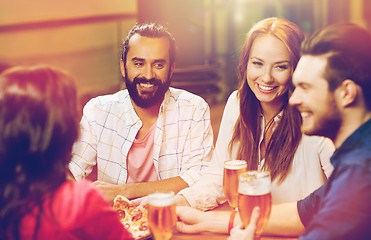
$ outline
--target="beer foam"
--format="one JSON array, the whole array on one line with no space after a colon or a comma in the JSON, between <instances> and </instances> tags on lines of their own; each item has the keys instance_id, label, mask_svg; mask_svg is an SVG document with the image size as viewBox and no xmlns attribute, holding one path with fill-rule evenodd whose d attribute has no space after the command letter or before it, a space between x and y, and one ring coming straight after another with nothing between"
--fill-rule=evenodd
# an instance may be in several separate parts
<instances>
[{"instance_id":1,"label":"beer foam","mask_svg":"<svg viewBox=\"0 0 371 240\"><path fill-rule=\"evenodd\" d=\"M244 173L240 175L239 187L238 192L245 195L250 195L255 196L267 194L271 192L271 182L270 175L265 176L263 175L267 173L261 172L254 172L252 176L248 176L248 173Z\"/></svg>"},{"instance_id":2,"label":"beer foam","mask_svg":"<svg viewBox=\"0 0 371 240\"><path fill-rule=\"evenodd\" d=\"M153 193L148 196L148 204L152 206L156 206L160 207L167 206L171 205L175 203L175 198L173 193Z\"/></svg>"},{"instance_id":3,"label":"beer foam","mask_svg":"<svg viewBox=\"0 0 371 240\"><path fill-rule=\"evenodd\" d=\"M246 168L247 167L247 163L245 161L241 160L232 160L225 162L224 168L225 167L226 169L235 170L243 168Z\"/></svg>"}]
</instances>

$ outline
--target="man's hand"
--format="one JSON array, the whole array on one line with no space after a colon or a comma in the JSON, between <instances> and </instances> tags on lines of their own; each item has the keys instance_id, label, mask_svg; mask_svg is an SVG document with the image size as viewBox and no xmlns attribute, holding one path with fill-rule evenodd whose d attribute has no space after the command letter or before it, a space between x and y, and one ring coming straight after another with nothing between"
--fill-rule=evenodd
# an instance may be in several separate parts
<instances>
[{"instance_id":1,"label":"man's hand","mask_svg":"<svg viewBox=\"0 0 371 240\"><path fill-rule=\"evenodd\" d=\"M230 211L213 211L203 212L199 210L190 207L184 206L177 206L176 209L178 217L177 228L178 231L186 233L196 233L208 231L211 232L223 233L227 233L228 227L229 217L231 213Z\"/></svg>"},{"instance_id":2,"label":"man's hand","mask_svg":"<svg viewBox=\"0 0 371 240\"><path fill-rule=\"evenodd\" d=\"M123 190L124 185L120 185L112 184L100 181L97 181L93 182L93 184L100 192L108 202L112 204L114 199Z\"/></svg>"},{"instance_id":3,"label":"man's hand","mask_svg":"<svg viewBox=\"0 0 371 240\"><path fill-rule=\"evenodd\" d=\"M197 233L201 232L208 231L208 226L209 222L207 219L207 213L190 207L182 206L177 206L176 208L176 212L178 217L177 228L178 231L186 233Z\"/></svg>"},{"instance_id":4,"label":"man's hand","mask_svg":"<svg viewBox=\"0 0 371 240\"><path fill-rule=\"evenodd\" d=\"M256 226L259 216L260 209L257 207L255 207L252 213L251 220L247 228L246 229L242 229L242 225L237 226L232 229L231 231L230 238L229 236L228 240L254 240L254 238Z\"/></svg>"}]
</instances>

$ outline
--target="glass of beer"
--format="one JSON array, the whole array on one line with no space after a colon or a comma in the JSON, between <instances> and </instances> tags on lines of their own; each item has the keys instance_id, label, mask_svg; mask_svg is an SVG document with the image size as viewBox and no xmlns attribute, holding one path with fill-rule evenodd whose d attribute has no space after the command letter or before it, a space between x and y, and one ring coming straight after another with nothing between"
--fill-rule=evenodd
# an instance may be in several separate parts
<instances>
[{"instance_id":1,"label":"glass of beer","mask_svg":"<svg viewBox=\"0 0 371 240\"><path fill-rule=\"evenodd\" d=\"M174 230L176 226L177 218L175 208L175 197L173 192L168 193L155 193L148 195L148 223L151 233L155 240L169 240L172 236Z\"/></svg>"},{"instance_id":2,"label":"glass of beer","mask_svg":"<svg viewBox=\"0 0 371 240\"><path fill-rule=\"evenodd\" d=\"M252 211L257 205L260 209L260 215L258 220L256 229L255 234L255 239L260 239L261 234L264 227L267 223L269 219L272 204L271 199L271 180L270 173L266 171L246 171L248 172L241 173L239 179L239 187L238 191L239 195L238 204L239 213L244 227L247 227L250 221Z\"/></svg>"},{"instance_id":3,"label":"glass of beer","mask_svg":"<svg viewBox=\"0 0 371 240\"><path fill-rule=\"evenodd\" d=\"M239 174L246 171L247 165L246 161L242 160L229 160L224 163L223 187L223 190L226 198L229 204L234 210L238 210L238 192L239 178Z\"/></svg>"}]
</instances>

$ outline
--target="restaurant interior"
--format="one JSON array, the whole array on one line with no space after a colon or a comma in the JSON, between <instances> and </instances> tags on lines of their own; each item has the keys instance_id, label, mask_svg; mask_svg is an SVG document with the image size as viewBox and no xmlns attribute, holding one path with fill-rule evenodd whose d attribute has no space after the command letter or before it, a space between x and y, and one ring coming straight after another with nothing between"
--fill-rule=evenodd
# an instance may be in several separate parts
<instances>
[{"instance_id":1,"label":"restaurant interior","mask_svg":"<svg viewBox=\"0 0 371 240\"><path fill-rule=\"evenodd\" d=\"M1 0L0 5L0 72L11 66L22 65L48 64L65 70L75 79L80 101L81 109L89 99L101 95L113 93L126 87L120 71L120 59L123 39L136 22L157 22L166 26L175 37L177 46L176 55L176 66L171 84L172 87L184 89L203 97L209 104L211 111L211 121L214 132L214 144L217 138L224 107L229 96L239 85L237 76L238 58L247 32L256 22L269 17L285 18L295 23L308 35L329 24L344 22L356 23L371 32L371 0L107 0L67 0L61 1L39 0ZM172 239L176 240L197 239L226 239L227 235L210 235L204 234L187 236L179 234ZM265 240L296 240L297 236L292 237L272 238L266 237Z\"/></svg>"},{"instance_id":2,"label":"restaurant interior","mask_svg":"<svg viewBox=\"0 0 371 240\"><path fill-rule=\"evenodd\" d=\"M305 33L309 34L328 24L339 22L352 22L360 25L371 31L371 1L367 0L204 0L114 0L107 1L93 0L86 1L76 0L54 1L40 0L0 1L0 43L1 47L0 58L1 69L14 65L22 65L47 63L67 70L76 80L82 107L91 97L114 92L124 87L119 67L119 61L122 42L128 31L136 22L153 21L166 25L175 37L177 44L177 60L175 73L172 80L172 86L184 89L202 96L211 106L211 116L216 138L224 105L230 93L238 87L236 72L239 53L246 33L254 23L264 18L273 16L286 18L298 24Z\"/></svg>"}]
</instances>

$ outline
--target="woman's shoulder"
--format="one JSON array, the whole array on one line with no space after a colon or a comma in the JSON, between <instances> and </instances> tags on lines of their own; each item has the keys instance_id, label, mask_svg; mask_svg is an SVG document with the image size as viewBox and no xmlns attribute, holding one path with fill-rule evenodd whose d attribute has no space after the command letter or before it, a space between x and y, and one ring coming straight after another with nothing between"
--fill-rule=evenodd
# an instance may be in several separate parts
<instances>
[{"instance_id":1,"label":"woman's shoulder","mask_svg":"<svg viewBox=\"0 0 371 240\"><path fill-rule=\"evenodd\" d=\"M56 194L54 198L54 202L55 200L59 206L64 207L73 206L80 209L86 209L93 205L104 206L108 204L104 199L97 189L93 186L91 182L87 181L76 182L74 181L68 181L61 185Z\"/></svg>"},{"instance_id":2,"label":"woman's shoulder","mask_svg":"<svg viewBox=\"0 0 371 240\"><path fill-rule=\"evenodd\" d=\"M238 91L236 90L237 91L233 91L228 98L226 103L226 107L224 108L229 109L238 109L239 111L240 102L238 94Z\"/></svg>"},{"instance_id":3,"label":"woman's shoulder","mask_svg":"<svg viewBox=\"0 0 371 240\"><path fill-rule=\"evenodd\" d=\"M228 102L238 102L239 104L239 100L238 91L236 90L232 92L228 98Z\"/></svg>"},{"instance_id":4,"label":"woman's shoulder","mask_svg":"<svg viewBox=\"0 0 371 240\"><path fill-rule=\"evenodd\" d=\"M237 89L236 91L232 92L229 97L226 103L223 115L223 118L227 118L232 120L235 121L238 117L240 113L240 104L239 97L237 93Z\"/></svg>"},{"instance_id":5,"label":"woman's shoulder","mask_svg":"<svg viewBox=\"0 0 371 240\"><path fill-rule=\"evenodd\" d=\"M325 159L329 164L330 160L329 159L335 150L335 146L332 141L328 138L319 136L310 136L303 134L301 142L299 146L298 151L300 149L307 155L313 154L316 156L320 156L321 159ZM323 165L327 165L327 163L323 163Z\"/></svg>"},{"instance_id":6,"label":"woman's shoulder","mask_svg":"<svg viewBox=\"0 0 371 240\"><path fill-rule=\"evenodd\" d=\"M306 145L326 146L330 146L334 147L334 145L332 141L328 138L320 136L311 136L304 134L302 136L302 143Z\"/></svg>"}]
</instances>

